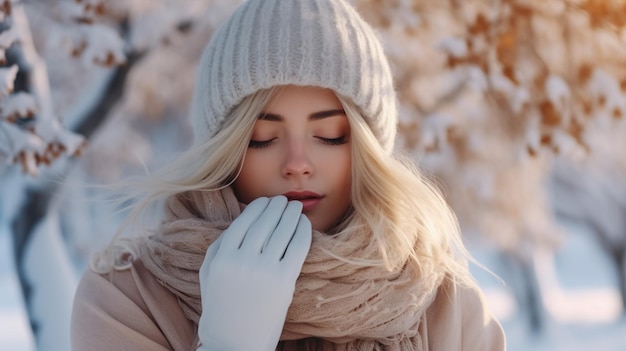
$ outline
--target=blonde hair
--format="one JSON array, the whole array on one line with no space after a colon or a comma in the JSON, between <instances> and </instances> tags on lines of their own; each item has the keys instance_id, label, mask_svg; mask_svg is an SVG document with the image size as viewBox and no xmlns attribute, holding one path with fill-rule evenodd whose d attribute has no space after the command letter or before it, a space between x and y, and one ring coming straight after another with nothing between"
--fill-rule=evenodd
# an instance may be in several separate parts
<instances>
[{"instance_id":1,"label":"blonde hair","mask_svg":"<svg viewBox=\"0 0 626 351\"><path fill-rule=\"evenodd\" d=\"M380 145L355 105L345 98L339 96L351 126L352 154L352 203L354 210L371 230L373 242L379 247L382 261L375 264L383 265L390 270L399 268L409 260L414 264L419 273L433 271L444 272L447 277L469 285L475 284L468 267L468 261L478 264L465 249L456 217L439 190L432 181L423 176L412 159L399 153L388 155Z\"/></svg>"},{"instance_id":2,"label":"blonde hair","mask_svg":"<svg viewBox=\"0 0 626 351\"><path fill-rule=\"evenodd\" d=\"M343 106L351 128L352 152L352 212L336 226L343 231L357 230L355 222L368 226L372 235L372 243L378 246L382 260L375 262L355 262L349 257L338 258L358 264L384 266L390 270L399 268L409 260L414 264L418 272L439 271L460 282L473 283L467 264L471 257L464 248L455 216L436 187L415 168L414 162L397 154L390 156L380 144L354 104L346 98L338 97ZM127 228L145 213L148 208L173 195L189 191L214 191L230 185L237 175L249 143L256 119L276 92L276 87L259 91L246 98L234 108L216 135L205 142L194 145L162 170L153 175L125 183L123 187L123 200L137 199L123 228ZM106 272L127 267L130 263L123 255L136 257L132 241L119 238L121 228L109 247L103 252L95 254L90 267L97 272Z\"/></svg>"},{"instance_id":3,"label":"blonde hair","mask_svg":"<svg viewBox=\"0 0 626 351\"><path fill-rule=\"evenodd\" d=\"M129 214L113 237L109 245L103 251L95 252L91 259L90 268L96 272L101 273L125 269L131 264L130 259L137 257L133 240L121 237L126 233L140 232L144 234L150 233L147 216L164 200L173 195L190 191L212 191L221 189L230 185L237 175L249 143L257 117L275 93L275 87L259 91L247 97L231 111L222 128L211 138L203 142L198 142L157 172L151 175L131 178L123 182L111 185L116 191L116 203L127 204L120 212L128 210Z\"/></svg>"}]
</instances>

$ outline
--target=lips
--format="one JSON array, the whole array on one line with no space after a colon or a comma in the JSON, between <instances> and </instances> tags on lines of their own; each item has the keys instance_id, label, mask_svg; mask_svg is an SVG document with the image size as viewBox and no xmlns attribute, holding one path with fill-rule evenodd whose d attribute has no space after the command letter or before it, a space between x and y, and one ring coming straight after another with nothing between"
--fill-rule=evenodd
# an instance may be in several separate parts
<instances>
[{"instance_id":1,"label":"lips","mask_svg":"<svg viewBox=\"0 0 626 351\"><path fill-rule=\"evenodd\" d=\"M303 212L309 211L316 207L320 202L324 196L321 195L314 192L308 191L302 191L298 192L294 191L283 194L289 201L298 201L302 202L303 206Z\"/></svg>"}]
</instances>

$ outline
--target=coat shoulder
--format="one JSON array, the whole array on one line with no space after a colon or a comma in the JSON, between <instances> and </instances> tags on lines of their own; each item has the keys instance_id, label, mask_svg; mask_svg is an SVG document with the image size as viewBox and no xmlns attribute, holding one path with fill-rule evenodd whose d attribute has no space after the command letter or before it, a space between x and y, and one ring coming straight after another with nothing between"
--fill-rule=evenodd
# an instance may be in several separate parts
<instances>
[{"instance_id":1,"label":"coat shoulder","mask_svg":"<svg viewBox=\"0 0 626 351\"><path fill-rule=\"evenodd\" d=\"M429 350L471 350L502 351L506 350L506 340L503 328L490 311L483 294L479 287L475 284L458 283L447 279L439 288L435 299L427 311L426 318Z\"/></svg>"},{"instance_id":2,"label":"coat shoulder","mask_svg":"<svg viewBox=\"0 0 626 351\"><path fill-rule=\"evenodd\" d=\"M163 350L190 350L195 338L195 327L184 315L175 296L159 283L153 275L143 267L142 261L135 261L129 269L101 275L90 270L85 271L78 286L74 300L72 315L72 350L131 350L140 349Z\"/></svg>"}]
</instances>

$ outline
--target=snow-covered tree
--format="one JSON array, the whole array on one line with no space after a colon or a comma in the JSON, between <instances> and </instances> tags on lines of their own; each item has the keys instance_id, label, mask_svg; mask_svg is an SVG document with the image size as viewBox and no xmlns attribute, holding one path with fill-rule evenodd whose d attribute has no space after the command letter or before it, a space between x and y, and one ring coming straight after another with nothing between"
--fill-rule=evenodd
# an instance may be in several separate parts
<instances>
[{"instance_id":1,"label":"snow-covered tree","mask_svg":"<svg viewBox=\"0 0 626 351\"><path fill-rule=\"evenodd\" d=\"M90 133L78 133L63 125L63 116L57 113L52 91L56 87L50 83L47 61L40 56L32 30L33 18L28 16L24 3L3 1L1 7L3 16L2 47L7 67L2 69L2 93L0 97L0 164L5 165L2 176L2 222L8 224L14 249L14 259L31 327L40 348L56 350L69 349L69 319L73 294L77 282L76 275L62 236L58 205L53 197L68 166L67 158L59 157L64 154L71 156L78 155L85 147L85 139ZM63 37L84 39L83 49L80 53L73 46L73 53L94 64L106 66L113 66L125 62L122 47L123 42L112 28L103 27L99 35L90 34L97 25L90 22L92 9L83 2L58 2L59 12L49 12L55 15L68 14L57 18L58 26L47 28L49 40ZM93 114L85 114L86 118L81 118L74 122L94 124ZM13 168L6 165L21 165L21 171L31 176L22 176ZM101 40L108 34L111 41Z\"/></svg>"},{"instance_id":2,"label":"snow-covered tree","mask_svg":"<svg viewBox=\"0 0 626 351\"><path fill-rule=\"evenodd\" d=\"M398 0L375 2L355 0L361 11L381 32L395 72L401 105L400 147L406 149L443 183L447 197L459 217L464 234L470 240L478 232L502 251L519 273L518 283L505 277L518 295L518 302L527 308L533 330L542 330L543 314L534 258L537 251L554 251L565 236L555 219L547 188L554 159L566 159L573 162L600 157L593 148L594 140L605 137L594 128L593 124L624 125L626 78L624 69L626 29L623 14L626 7L623 1L569 0L487 0L408 1Z\"/></svg>"}]
</instances>

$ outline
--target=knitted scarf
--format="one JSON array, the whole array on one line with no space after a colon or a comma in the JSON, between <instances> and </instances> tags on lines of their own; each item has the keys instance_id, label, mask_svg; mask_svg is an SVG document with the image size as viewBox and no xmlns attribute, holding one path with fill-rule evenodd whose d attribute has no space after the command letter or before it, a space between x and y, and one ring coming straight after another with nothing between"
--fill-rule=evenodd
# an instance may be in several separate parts
<instances>
[{"instance_id":1,"label":"knitted scarf","mask_svg":"<svg viewBox=\"0 0 626 351\"><path fill-rule=\"evenodd\" d=\"M379 248L372 242L368 229L330 235L314 232L311 248L296 284L295 294L289 309L278 350L385 350L406 351L423 349L420 325L442 279L442 273L432 272L418 276L412 264L407 264L401 269L390 271L381 266L358 264L370 260L380 260ZM202 311L198 272L207 249L242 211L244 205L239 203L229 187L219 191L190 192L170 197L166 203L164 220L156 233L139 241L139 258L164 286L177 296L179 303L188 319L197 324ZM356 262L350 263L339 258L349 258Z\"/></svg>"}]
</instances>

